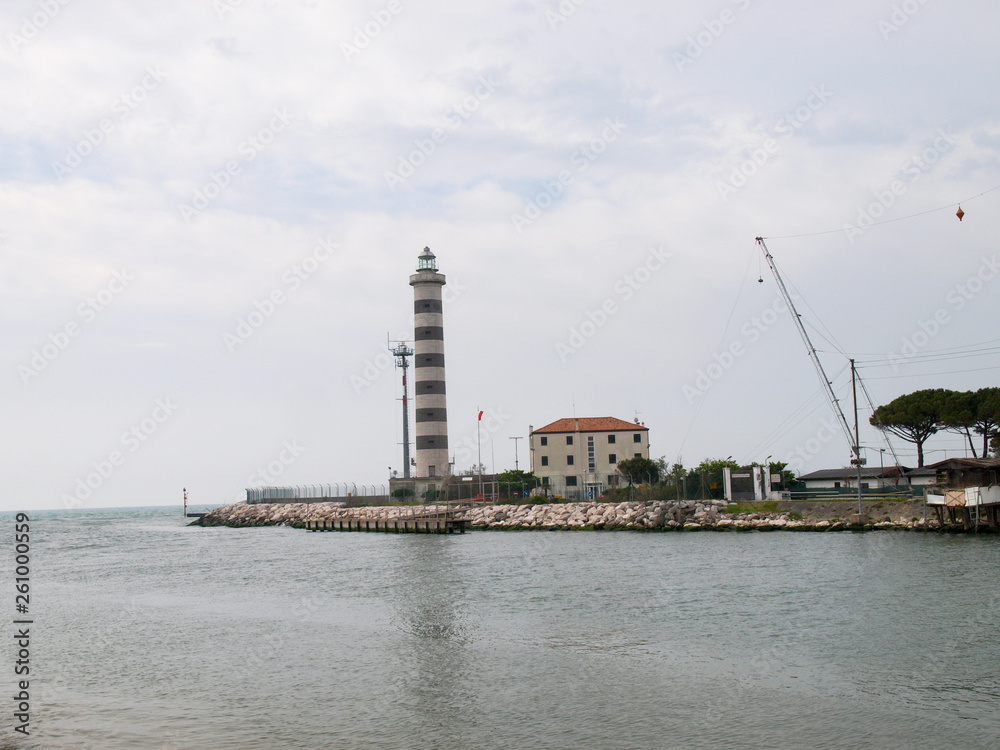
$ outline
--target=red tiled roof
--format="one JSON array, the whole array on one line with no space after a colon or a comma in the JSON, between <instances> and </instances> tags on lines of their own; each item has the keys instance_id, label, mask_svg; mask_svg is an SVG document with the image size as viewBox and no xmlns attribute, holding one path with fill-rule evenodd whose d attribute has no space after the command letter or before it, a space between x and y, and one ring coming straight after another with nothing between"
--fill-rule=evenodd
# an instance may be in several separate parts
<instances>
[{"instance_id":1,"label":"red tiled roof","mask_svg":"<svg viewBox=\"0 0 1000 750\"><path fill-rule=\"evenodd\" d=\"M608 432L649 430L645 426L612 417L604 417L588 418L564 418L534 430L533 433L558 433L589 432Z\"/></svg>"}]
</instances>

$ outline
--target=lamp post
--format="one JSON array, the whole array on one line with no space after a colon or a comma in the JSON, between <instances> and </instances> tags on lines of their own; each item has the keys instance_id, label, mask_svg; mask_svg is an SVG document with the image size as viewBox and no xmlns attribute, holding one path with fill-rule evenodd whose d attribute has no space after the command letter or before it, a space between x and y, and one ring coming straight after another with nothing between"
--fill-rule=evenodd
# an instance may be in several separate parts
<instances>
[{"instance_id":1,"label":"lamp post","mask_svg":"<svg viewBox=\"0 0 1000 750\"><path fill-rule=\"evenodd\" d=\"M477 470L479 481L479 499L483 499L482 459L481 454L481 422L483 411L477 408L478 415L477 418L477 441L478 463Z\"/></svg>"},{"instance_id":2,"label":"lamp post","mask_svg":"<svg viewBox=\"0 0 1000 750\"><path fill-rule=\"evenodd\" d=\"M515 436L508 439L515 441L515 471L519 471L518 452L518 442L523 436Z\"/></svg>"}]
</instances>

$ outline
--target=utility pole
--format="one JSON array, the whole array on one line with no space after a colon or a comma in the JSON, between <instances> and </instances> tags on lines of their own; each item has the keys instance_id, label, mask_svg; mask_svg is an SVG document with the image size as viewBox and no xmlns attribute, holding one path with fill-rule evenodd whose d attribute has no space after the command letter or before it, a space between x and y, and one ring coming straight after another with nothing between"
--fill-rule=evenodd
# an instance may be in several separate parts
<instances>
[{"instance_id":1,"label":"utility pole","mask_svg":"<svg viewBox=\"0 0 1000 750\"><path fill-rule=\"evenodd\" d=\"M764 257L776 280L780 294L792 315L793 320L806 346L809 355L820 379L829 401L834 410L839 423L849 444L851 440L851 431L836 395L819 359L818 354L810 339L799 314L769 251L766 246L762 237L757 237L756 240L763 250Z\"/></svg>"},{"instance_id":2,"label":"utility pole","mask_svg":"<svg viewBox=\"0 0 1000 750\"><path fill-rule=\"evenodd\" d=\"M852 357L850 360L852 379L852 387L854 411L854 441L853 450L855 455L851 463L857 466L857 473L858 509L859 522L861 522L862 510L862 489L861 484L863 459L860 454L859 429L857 402L856 376L855 361Z\"/></svg>"},{"instance_id":3,"label":"utility pole","mask_svg":"<svg viewBox=\"0 0 1000 750\"><path fill-rule=\"evenodd\" d=\"M478 463L477 470L479 477L479 496L481 500L483 496L482 462L481 451L481 422L483 411L477 408L478 413L477 420L477 435L478 457Z\"/></svg>"},{"instance_id":4,"label":"utility pole","mask_svg":"<svg viewBox=\"0 0 1000 750\"><path fill-rule=\"evenodd\" d=\"M410 479L410 455L408 395L407 370L409 366L408 357L414 355L414 350L410 348L403 342L399 342L395 348L390 350L396 360L396 366L402 369L402 398L403 420L403 479Z\"/></svg>"},{"instance_id":5,"label":"utility pole","mask_svg":"<svg viewBox=\"0 0 1000 750\"><path fill-rule=\"evenodd\" d=\"M520 436L516 436L514 437L510 437L511 440L515 441L515 470L517 471L519 470L518 457L518 445L517 441L523 438Z\"/></svg>"}]
</instances>

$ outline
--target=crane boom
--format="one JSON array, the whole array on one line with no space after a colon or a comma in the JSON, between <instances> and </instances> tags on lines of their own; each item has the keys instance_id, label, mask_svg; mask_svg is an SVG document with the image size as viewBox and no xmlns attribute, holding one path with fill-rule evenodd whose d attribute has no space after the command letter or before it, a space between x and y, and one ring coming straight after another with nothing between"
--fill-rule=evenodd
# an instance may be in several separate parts
<instances>
[{"instance_id":1,"label":"crane boom","mask_svg":"<svg viewBox=\"0 0 1000 750\"><path fill-rule=\"evenodd\" d=\"M841 408L839 401L825 372L816 350L811 341L782 278L762 237L757 237L756 242L761 246L766 261L776 280L780 292L791 313L797 328L804 342L828 398L833 408L848 444L856 460L860 459L858 447L851 429Z\"/></svg>"}]
</instances>

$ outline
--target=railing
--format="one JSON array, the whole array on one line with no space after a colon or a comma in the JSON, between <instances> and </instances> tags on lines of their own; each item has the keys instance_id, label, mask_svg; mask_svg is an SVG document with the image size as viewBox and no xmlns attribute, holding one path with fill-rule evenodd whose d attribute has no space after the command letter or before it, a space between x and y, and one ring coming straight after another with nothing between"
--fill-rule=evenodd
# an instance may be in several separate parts
<instances>
[{"instance_id":1,"label":"railing","mask_svg":"<svg viewBox=\"0 0 1000 750\"><path fill-rule=\"evenodd\" d=\"M839 488L821 488L801 490L794 490L790 492L792 500L842 500L857 499L858 491L856 487L841 487ZM924 486L908 486L890 487L878 488L862 488L862 495L864 499L889 499L922 498L924 494Z\"/></svg>"},{"instance_id":2,"label":"railing","mask_svg":"<svg viewBox=\"0 0 1000 750\"><path fill-rule=\"evenodd\" d=\"M389 493L385 484L358 485L354 483L334 483L330 484L255 487L246 489L248 503L291 502L323 502L346 501L361 499L388 499Z\"/></svg>"}]
</instances>

